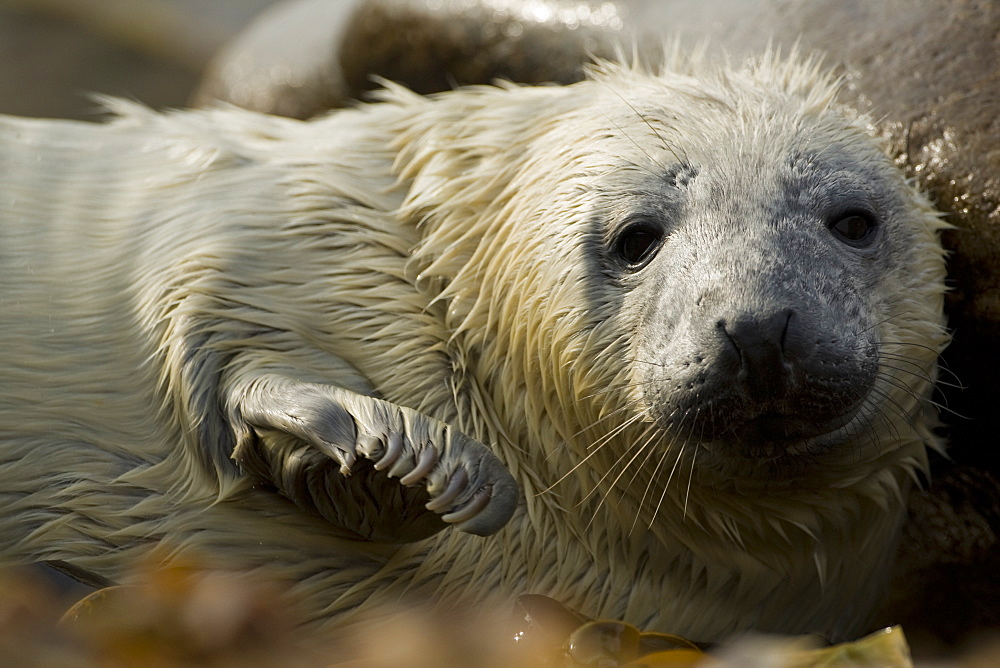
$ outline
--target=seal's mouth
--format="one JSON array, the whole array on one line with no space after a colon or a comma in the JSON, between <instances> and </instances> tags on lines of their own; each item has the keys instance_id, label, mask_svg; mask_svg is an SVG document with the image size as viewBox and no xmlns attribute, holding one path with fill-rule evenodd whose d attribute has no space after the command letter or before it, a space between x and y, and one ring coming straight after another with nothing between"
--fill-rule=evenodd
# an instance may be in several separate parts
<instances>
[{"instance_id":1,"label":"seal's mouth","mask_svg":"<svg viewBox=\"0 0 1000 668\"><path fill-rule=\"evenodd\" d=\"M700 445L714 456L742 460L772 461L807 454L813 455L827 448L819 442L827 439L821 438L836 432L849 423L857 415L853 408L838 416L819 419L815 416L807 416L768 411L741 420L735 419L730 421L725 432Z\"/></svg>"},{"instance_id":2,"label":"seal's mouth","mask_svg":"<svg viewBox=\"0 0 1000 668\"><path fill-rule=\"evenodd\" d=\"M733 430L734 438L737 442L763 442L779 444L784 443L789 444L819 435L814 422L810 422L798 416L789 416L774 412L767 412L745 422Z\"/></svg>"}]
</instances>

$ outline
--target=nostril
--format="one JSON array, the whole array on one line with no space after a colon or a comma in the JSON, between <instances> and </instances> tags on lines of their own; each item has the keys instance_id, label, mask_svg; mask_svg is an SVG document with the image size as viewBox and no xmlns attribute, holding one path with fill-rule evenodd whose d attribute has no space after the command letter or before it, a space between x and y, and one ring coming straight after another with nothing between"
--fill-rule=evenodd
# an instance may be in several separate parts
<instances>
[{"instance_id":1,"label":"nostril","mask_svg":"<svg viewBox=\"0 0 1000 668\"><path fill-rule=\"evenodd\" d=\"M740 344L729 331L729 324L725 318L720 318L716 324L716 329L729 343L736 354L736 360L741 368L743 365L743 352Z\"/></svg>"},{"instance_id":2,"label":"nostril","mask_svg":"<svg viewBox=\"0 0 1000 668\"><path fill-rule=\"evenodd\" d=\"M794 310L788 308L785 312L785 319L780 341L780 347L784 355L787 354L787 341L792 319L795 314Z\"/></svg>"},{"instance_id":3,"label":"nostril","mask_svg":"<svg viewBox=\"0 0 1000 668\"><path fill-rule=\"evenodd\" d=\"M720 318L716 320L716 329L720 336L724 334L728 352L719 359L728 358L739 382L745 384L746 389L761 397L776 397L785 393L792 381L793 370L800 355L795 320L798 316L793 308L782 308L763 314L743 313L734 318Z\"/></svg>"},{"instance_id":4,"label":"nostril","mask_svg":"<svg viewBox=\"0 0 1000 668\"><path fill-rule=\"evenodd\" d=\"M788 354L795 352L789 348L793 347L795 310L791 308L785 308L760 318L748 317L738 336L733 330L732 335L738 339L745 338L748 345L758 345L777 351L780 357L787 358Z\"/></svg>"}]
</instances>

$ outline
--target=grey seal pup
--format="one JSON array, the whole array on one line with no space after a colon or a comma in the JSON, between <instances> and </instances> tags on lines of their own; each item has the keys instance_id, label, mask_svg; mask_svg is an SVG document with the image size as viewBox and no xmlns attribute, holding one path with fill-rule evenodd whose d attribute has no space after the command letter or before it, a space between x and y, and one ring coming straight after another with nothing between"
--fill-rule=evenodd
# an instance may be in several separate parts
<instances>
[{"instance_id":1,"label":"grey seal pup","mask_svg":"<svg viewBox=\"0 0 1000 668\"><path fill-rule=\"evenodd\" d=\"M426 99L390 85L379 102L302 123L232 108L159 114L125 102L110 102L118 116L105 125L6 118L0 124L0 501L0 553L5 561L50 560L115 581L139 558L168 563L190 553L287 583L314 623L327 629L363 620L408 596L464 611L528 591L552 596L585 613L712 642L747 629L847 637L864 630L882 594L912 478L934 447L936 359L948 338L943 324L944 258L937 235L945 223L884 154L867 122L836 106L836 81L807 59L774 55L735 68L670 52L661 71L604 63L578 84L560 87L479 86Z\"/></svg>"}]
</instances>

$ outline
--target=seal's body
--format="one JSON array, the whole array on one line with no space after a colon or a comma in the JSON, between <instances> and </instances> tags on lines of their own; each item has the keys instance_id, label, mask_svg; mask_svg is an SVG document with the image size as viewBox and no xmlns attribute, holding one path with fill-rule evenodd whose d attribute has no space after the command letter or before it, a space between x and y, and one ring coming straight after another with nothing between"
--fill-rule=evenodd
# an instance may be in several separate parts
<instances>
[{"instance_id":1,"label":"seal's body","mask_svg":"<svg viewBox=\"0 0 1000 668\"><path fill-rule=\"evenodd\" d=\"M811 66L768 59L740 73L676 60L660 75L611 66L570 87L468 89L428 99L392 89L384 102L303 123L230 109L162 115L117 102L118 117L106 125L3 119L0 130L0 537L5 560L52 560L114 580L143 554L167 560L191 550L231 566L289 580L316 620L340 623L405 593L457 605L526 592L549 594L584 612L712 641L744 628L845 636L860 631L881 593L913 470L922 466L936 416L928 400L945 336L941 311L944 269L936 215L884 157L863 126L834 109L835 87Z\"/></svg>"}]
</instances>

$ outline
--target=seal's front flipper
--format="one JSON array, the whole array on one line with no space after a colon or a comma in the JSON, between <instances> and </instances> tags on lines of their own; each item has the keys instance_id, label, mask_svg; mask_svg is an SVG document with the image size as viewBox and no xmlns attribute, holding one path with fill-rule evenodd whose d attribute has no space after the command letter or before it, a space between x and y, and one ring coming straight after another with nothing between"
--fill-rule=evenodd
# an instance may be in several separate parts
<instances>
[{"instance_id":1,"label":"seal's front flipper","mask_svg":"<svg viewBox=\"0 0 1000 668\"><path fill-rule=\"evenodd\" d=\"M300 382L269 374L242 386L230 406L231 419L239 432L234 457L244 469L273 484L280 492L302 506L316 511L332 523L363 539L400 543L425 538L450 523L462 531L485 536L500 530L514 513L519 493L514 479L492 451L444 423L408 408L332 386Z\"/></svg>"}]
</instances>

